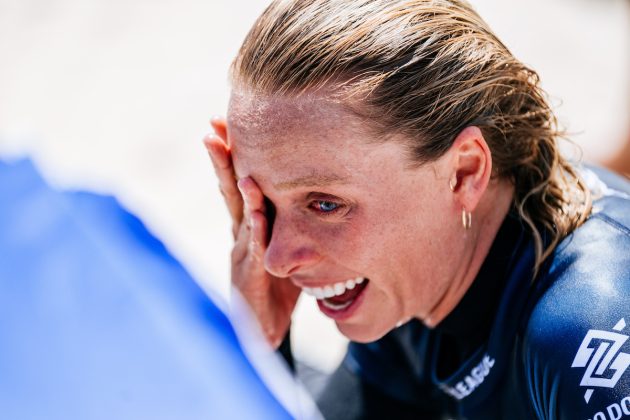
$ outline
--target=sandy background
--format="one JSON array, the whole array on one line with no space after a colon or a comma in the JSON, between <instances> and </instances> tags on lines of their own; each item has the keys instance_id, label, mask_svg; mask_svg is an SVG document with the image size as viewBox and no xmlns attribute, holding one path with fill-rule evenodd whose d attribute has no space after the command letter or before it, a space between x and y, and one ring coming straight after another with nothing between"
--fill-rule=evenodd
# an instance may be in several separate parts
<instances>
[{"instance_id":1,"label":"sandy background","mask_svg":"<svg viewBox=\"0 0 630 420\"><path fill-rule=\"evenodd\" d=\"M82 187L117 195L126 206L139 215L204 286L225 297L229 282L228 260L231 243L229 223L201 140L211 115L224 113L228 97L227 68L245 34L268 1L120 0L0 0L0 156L30 155L52 183L65 187ZM598 162L612 155L630 130L630 2L623 0L476 0L472 2L517 56L538 70L563 123L574 133L573 139L583 148L585 159ZM313 300L302 302L295 318L294 346L299 357L321 368L331 370L343 353L344 342L331 323L318 314Z\"/></svg>"}]
</instances>

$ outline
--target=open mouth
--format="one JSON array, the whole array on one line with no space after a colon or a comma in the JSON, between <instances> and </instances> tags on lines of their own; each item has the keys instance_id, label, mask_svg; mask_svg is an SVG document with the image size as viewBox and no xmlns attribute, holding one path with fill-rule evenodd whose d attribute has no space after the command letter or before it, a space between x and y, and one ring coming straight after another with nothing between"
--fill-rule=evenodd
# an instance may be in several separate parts
<instances>
[{"instance_id":1,"label":"open mouth","mask_svg":"<svg viewBox=\"0 0 630 420\"><path fill-rule=\"evenodd\" d=\"M370 281L366 278L359 277L357 278L348 280L323 287L303 288L304 292L316 298L321 310L327 315L337 318L346 312L346 315L358 300Z\"/></svg>"}]
</instances>

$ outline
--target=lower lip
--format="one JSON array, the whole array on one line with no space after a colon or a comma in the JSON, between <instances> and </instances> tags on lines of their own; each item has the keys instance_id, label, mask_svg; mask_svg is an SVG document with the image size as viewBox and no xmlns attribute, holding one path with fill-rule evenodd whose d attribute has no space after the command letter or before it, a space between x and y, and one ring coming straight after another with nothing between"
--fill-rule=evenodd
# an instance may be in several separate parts
<instances>
[{"instance_id":1,"label":"lower lip","mask_svg":"<svg viewBox=\"0 0 630 420\"><path fill-rule=\"evenodd\" d=\"M369 282L363 289L360 294L355 297L351 304L347 307L339 310L335 310L328 307L324 305L323 301L318 299L317 302L319 308L322 313L336 321L341 321L350 318L358 308L361 304L364 298L366 291L370 286Z\"/></svg>"}]
</instances>

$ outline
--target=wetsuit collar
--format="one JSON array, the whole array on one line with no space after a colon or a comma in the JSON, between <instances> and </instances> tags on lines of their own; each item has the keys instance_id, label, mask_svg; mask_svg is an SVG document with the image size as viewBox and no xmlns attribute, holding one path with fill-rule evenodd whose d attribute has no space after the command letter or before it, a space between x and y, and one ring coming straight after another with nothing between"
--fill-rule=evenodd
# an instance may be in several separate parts
<instances>
[{"instance_id":1,"label":"wetsuit collar","mask_svg":"<svg viewBox=\"0 0 630 420\"><path fill-rule=\"evenodd\" d=\"M451 338L457 348L460 358L465 358L487 339L504 287L514 250L524 228L518 218L511 211L505 218L499 230L488 254L477 276L463 298L454 309L435 329L445 335Z\"/></svg>"}]
</instances>

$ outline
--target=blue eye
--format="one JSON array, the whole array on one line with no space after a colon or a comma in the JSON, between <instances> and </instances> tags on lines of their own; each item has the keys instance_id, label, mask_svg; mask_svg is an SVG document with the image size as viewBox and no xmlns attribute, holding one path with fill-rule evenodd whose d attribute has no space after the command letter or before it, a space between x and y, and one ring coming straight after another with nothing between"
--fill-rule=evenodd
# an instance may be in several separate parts
<instances>
[{"instance_id":1,"label":"blue eye","mask_svg":"<svg viewBox=\"0 0 630 420\"><path fill-rule=\"evenodd\" d=\"M339 205L338 204L331 201L330 201L321 200L316 202L316 203L318 210L324 213L329 213L334 211L338 209Z\"/></svg>"},{"instance_id":2,"label":"blue eye","mask_svg":"<svg viewBox=\"0 0 630 420\"><path fill-rule=\"evenodd\" d=\"M308 208L320 217L341 217L346 215L351 208L342 200L334 197L328 199L328 195L319 194L319 197L311 197L308 202Z\"/></svg>"}]
</instances>

